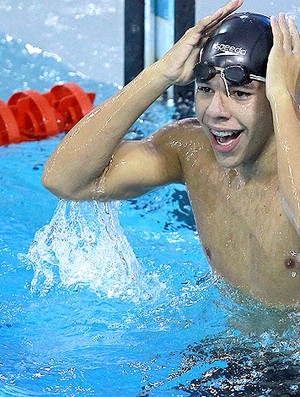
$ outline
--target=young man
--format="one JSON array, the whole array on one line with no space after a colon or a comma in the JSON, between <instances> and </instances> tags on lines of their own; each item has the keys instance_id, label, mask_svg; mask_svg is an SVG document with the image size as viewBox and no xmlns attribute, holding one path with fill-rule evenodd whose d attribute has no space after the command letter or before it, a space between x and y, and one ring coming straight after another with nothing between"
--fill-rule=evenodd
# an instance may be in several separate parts
<instances>
[{"instance_id":1,"label":"young man","mask_svg":"<svg viewBox=\"0 0 300 397\"><path fill-rule=\"evenodd\" d=\"M272 17L270 27L268 18L245 14L223 20L241 5L243 0L233 0L212 15L203 19L185 34L164 57L144 70L139 76L117 94L88 115L67 135L46 164L43 182L50 191L62 198L76 200L106 200L125 199L139 196L158 186L174 182L186 184L202 244L213 269L235 286L262 301L272 305L289 305L300 301L300 155L300 128L298 98L300 79L300 42L296 26L281 13L278 22ZM143 141L122 142L126 132L151 103L173 84L188 84L194 79L195 72L198 90L195 99L197 119L186 119L167 126ZM250 36L262 27L262 36ZM245 21L240 30L235 27ZM266 43L260 47L254 47L258 43ZM240 36L243 43L238 44Z\"/></svg>"}]
</instances>

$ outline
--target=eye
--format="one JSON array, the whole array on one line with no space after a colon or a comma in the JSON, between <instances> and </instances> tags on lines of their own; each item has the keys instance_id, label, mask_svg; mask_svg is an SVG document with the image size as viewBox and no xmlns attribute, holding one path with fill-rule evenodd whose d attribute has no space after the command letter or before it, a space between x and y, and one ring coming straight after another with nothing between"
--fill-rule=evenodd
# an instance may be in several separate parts
<instances>
[{"instance_id":1,"label":"eye","mask_svg":"<svg viewBox=\"0 0 300 397\"><path fill-rule=\"evenodd\" d=\"M199 91L205 93L211 93L212 91L212 89L208 86L202 86L198 85L197 88L198 93Z\"/></svg>"},{"instance_id":2,"label":"eye","mask_svg":"<svg viewBox=\"0 0 300 397\"><path fill-rule=\"evenodd\" d=\"M230 92L230 95L236 97L238 99L248 99L251 95L251 93L246 91L236 90L234 90Z\"/></svg>"}]
</instances>

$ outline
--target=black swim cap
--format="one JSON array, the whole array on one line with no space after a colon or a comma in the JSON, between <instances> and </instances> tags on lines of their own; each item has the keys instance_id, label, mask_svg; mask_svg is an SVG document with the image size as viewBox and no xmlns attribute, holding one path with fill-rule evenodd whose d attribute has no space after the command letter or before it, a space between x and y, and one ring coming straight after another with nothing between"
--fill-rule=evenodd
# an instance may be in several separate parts
<instances>
[{"instance_id":1,"label":"black swim cap","mask_svg":"<svg viewBox=\"0 0 300 397\"><path fill-rule=\"evenodd\" d=\"M266 77L266 72L268 56L273 44L273 36L269 17L260 14L250 13L236 13L226 18L213 32L203 48L201 54L200 61L208 63L214 66L223 68L233 65L242 65L247 67L254 75Z\"/></svg>"}]
</instances>

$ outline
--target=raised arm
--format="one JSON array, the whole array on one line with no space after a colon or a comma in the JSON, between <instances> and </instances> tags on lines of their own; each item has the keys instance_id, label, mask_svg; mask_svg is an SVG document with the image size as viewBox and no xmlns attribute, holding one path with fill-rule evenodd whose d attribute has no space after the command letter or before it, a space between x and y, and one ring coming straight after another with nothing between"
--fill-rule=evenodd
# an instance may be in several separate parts
<instances>
[{"instance_id":1,"label":"raised arm","mask_svg":"<svg viewBox=\"0 0 300 397\"><path fill-rule=\"evenodd\" d=\"M281 194L284 208L290 220L300 236L300 116L299 105L300 83L300 45L299 34L296 26L292 20L287 20L284 14L280 13L278 23L274 17L271 18L274 40L274 44L269 57L267 75L267 95L271 105L273 114L273 119L276 141L278 168L278 174Z\"/></svg>"},{"instance_id":2,"label":"raised arm","mask_svg":"<svg viewBox=\"0 0 300 397\"><path fill-rule=\"evenodd\" d=\"M95 109L75 126L61 142L46 164L43 179L44 186L58 196L63 198L77 200L86 200L93 199L102 200L126 198L139 195L158 185L180 180L180 164L175 151L166 144L159 145L151 139L146 139L138 142L122 142L128 130L141 114L169 87L174 84L189 84L193 79L193 69L199 57L200 42L204 35L222 19L241 5L243 0L233 0L213 14L203 19L186 33L160 60L148 67L129 84L113 97ZM166 164L173 165L166 168Z\"/></svg>"}]
</instances>

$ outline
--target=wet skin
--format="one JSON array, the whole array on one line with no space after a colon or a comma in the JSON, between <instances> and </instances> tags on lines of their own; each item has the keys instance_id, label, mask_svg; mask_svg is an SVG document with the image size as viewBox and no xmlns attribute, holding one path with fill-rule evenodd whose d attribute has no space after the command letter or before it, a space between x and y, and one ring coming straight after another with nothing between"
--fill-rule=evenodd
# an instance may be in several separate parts
<instances>
[{"instance_id":1,"label":"wet skin","mask_svg":"<svg viewBox=\"0 0 300 397\"><path fill-rule=\"evenodd\" d=\"M118 97L87 117L69 134L49 160L44 175L45 186L59 197L75 200L121 200L140 196L157 187L174 182L184 183L188 191L201 241L212 268L234 286L269 305L284 306L300 302L300 240L282 205L279 187L275 138L271 108L266 96L264 83L254 81L247 87L230 87L230 97L228 97L222 79L217 75L207 84L198 86L195 102L197 119L186 119L166 126L151 136L141 141L120 141L127 130L126 122L132 110L124 112L126 101ZM130 109L135 109L141 100L140 95L134 105L130 104ZM89 168L93 171L88 177L81 174ZM136 98L124 90L121 95L129 96L129 100ZM118 117L112 117L117 111L125 114ZM150 81L155 70L149 69ZM82 170L82 158L85 158L85 166ZM109 134L105 130L110 123Z\"/></svg>"},{"instance_id":2,"label":"wet skin","mask_svg":"<svg viewBox=\"0 0 300 397\"><path fill-rule=\"evenodd\" d=\"M203 247L213 268L235 286L268 304L286 306L300 301L300 175L298 161L300 147L299 108L296 100L299 90L299 67L300 45L298 30L295 24L281 13L278 18L270 17L274 41L268 57L266 84L253 81L247 86L239 87L229 86L230 96L228 96L221 75L217 75L206 84L199 85L195 100L197 119L181 121L165 127L150 137L136 142L124 142L125 135L140 115L164 92L174 84L185 85L191 82L194 76L193 69L199 58L202 44L220 22L242 5L243 0L232 0L213 14L202 19L192 28L158 61L146 68L134 80L80 121L61 142L46 164L43 179L44 186L54 194L64 199L105 201L138 197L157 187L174 182L186 183Z\"/></svg>"},{"instance_id":3,"label":"wet skin","mask_svg":"<svg viewBox=\"0 0 300 397\"><path fill-rule=\"evenodd\" d=\"M292 304L300 301L300 257L300 239L282 207L278 183L276 153L271 110L266 97L264 83L252 82L249 86L240 88L231 87L231 97L227 98L223 83L217 75L209 84L199 85L196 97L196 112L198 120L186 120L153 136L153 141L159 144L169 145L176 150L181 165L182 179L187 186L200 238L212 268L234 285L253 296L269 304L278 306ZM212 131L232 133L237 133L229 137L214 137Z\"/></svg>"}]
</instances>

